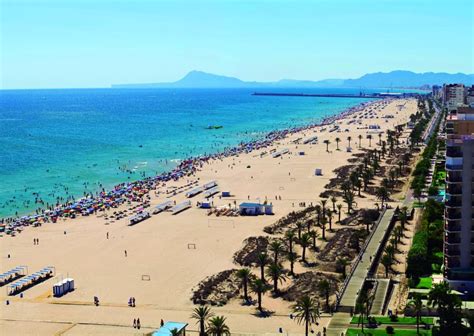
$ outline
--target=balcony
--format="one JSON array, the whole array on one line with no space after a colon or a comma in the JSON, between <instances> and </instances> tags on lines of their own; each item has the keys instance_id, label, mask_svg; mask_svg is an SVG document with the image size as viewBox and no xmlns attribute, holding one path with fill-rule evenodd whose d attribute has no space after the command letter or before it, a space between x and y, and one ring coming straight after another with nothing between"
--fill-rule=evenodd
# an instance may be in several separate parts
<instances>
[{"instance_id":1,"label":"balcony","mask_svg":"<svg viewBox=\"0 0 474 336\"><path fill-rule=\"evenodd\" d=\"M459 197L451 197L445 201L445 206L449 208L458 208L462 207L462 199Z\"/></svg>"},{"instance_id":2,"label":"balcony","mask_svg":"<svg viewBox=\"0 0 474 336\"><path fill-rule=\"evenodd\" d=\"M449 268L460 267L460 262L459 257L445 257L445 262L446 268Z\"/></svg>"},{"instance_id":3,"label":"balcony","mask_svg":"<svg viewBox=\"0 0 474 336\"><path fill-rule=\"evenodd\" d=\"M446 180L447 183L459 183L463 181L462 173L460 172L455 171L451 171L447 173Z\"/></svg>"},{"instance_id":4,"label":"balcony","mask_svg":"<svg viewBox=\"0 0 474 336\"><path fill-rule=\"evenodd\" d=\"M450 220L446 222L445 226L445 230L450 233L459 232L461 231L461 224L458 222L456 221ZM474 227L472 229L474 232Z\"/></svg>"},{"instance_id":5,"label":"balcony","mask_svg":"<svg viewBox=\"0 0 474 336\"><path fill-rule=\"evenodd\" d=\"M453 146L451 147L447 147L446 152L446 157L455 158L462 158L463 156L463 154L461 148L457 146Z\"/></svg>"},{"instance_id":6,"label":"balcony","mask_svg":"<svg viewBox=\"0 0 474 336\"><path fill-rule=\"evenodd\" d=\"M447 184L446 189L446 194L453 195L462 195L462 186L457 184Z\"/></svg>"},{"instance_id":7,"label":"balcony","mask_svg":"<svg viewBox=\"0 0 474 336\"><path fill-rule=\"evenodd\" d=\"M453 237L447 236L445 238L445 243L448 245L459 245L461 242L461 238L457 236L451 236Z\"/></svg>"},{"instance_id":8,"label":"balcony","mask_svg":"<svg viewBox=\"0 0 474 336\"><path fill-rule=\"evenodd\" d=\"M462 214L461 211L458 210L446 209L445 214L446 219L453 220L458 220L462 218Z\"/></svg>"},{"instance_id":9,"label":"balcony","mask_svg":"<svg viewBox=\"0 0 474 336\"><path fill-rule=\"evenodd\" d=\"M445 167L447 171L461 171L463 170L463 166L462 164L458 165L460 164L449 164L447 162Z\"/></svg>"},{"instance_id":10,"label":"balcony","mask_svg":"<svg viewBox=\"0 0 474 336\"><path fill-rule=\"evenodd\" d=\"M454 257L460 256L460 252L459 248L453 248L447 247L449 248L445 248L445 255L449 257L456 256Z\"/></svg>"}]
</instances>

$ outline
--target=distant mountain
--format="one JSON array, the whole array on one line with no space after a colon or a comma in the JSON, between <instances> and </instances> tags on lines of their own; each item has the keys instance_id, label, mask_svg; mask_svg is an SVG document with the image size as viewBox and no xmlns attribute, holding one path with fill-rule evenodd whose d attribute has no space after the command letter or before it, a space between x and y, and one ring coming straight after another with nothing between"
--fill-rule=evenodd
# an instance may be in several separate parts
<instances>
[{"instance_id":1,"label":"distant mountain","mask_svg":"<svg viewBox=\"0 0 474 336\"><path fill-rule=\"evenodd\" d=\"M420 87L424 85L440 85L444 83L463 83L467 85L471 85L474 84L474 74L469 75L461 73L454 74L444 73L435 73L431 72L423 73L416 73L409 71L403 71L399 70L386 73L379 72L377 73L367 74L357 79L349 79L344 81L344 86L351 87L369 87L373 88L388 87L395 87L399 88L408 87Z\"/></svg>"},{"instance_id":2,"label":"distant mountain","mask_svg":"<svg viewBox=\"0 0 474 336\"><path fill-rule=\"evenodd\" d=\"M191 71L181 79L175 82L161 83L137 84L116 84L111 86L114 88L291 88L317 88L338 87L383 88L389 87L400 88L409 88L420 87L426 85L439 85L445 83L463 83L467 85L474 85L474 75L458 73L456 74L440 73L427 72L429 73L417 73L398 70L387 73L378 72L378 73L367 74L357 79L327 79L318 81L283 79L277 82L249 82L243 81L237 78L212 74L200 71Z\"/></svg>"}]
</instances>

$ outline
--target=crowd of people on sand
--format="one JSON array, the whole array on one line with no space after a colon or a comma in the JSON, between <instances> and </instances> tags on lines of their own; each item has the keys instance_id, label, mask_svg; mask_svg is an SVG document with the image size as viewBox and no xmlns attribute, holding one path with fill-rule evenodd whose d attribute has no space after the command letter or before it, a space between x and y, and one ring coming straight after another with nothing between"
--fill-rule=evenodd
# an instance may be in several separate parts
<instances>
[{"instance_id":1,"label":"crowd of people on sand","mask_svg":"<svg viewBox=\"0 0 474 336\"><path fill-rule=\"evenodd\" d=\"M331 124L338 120L343 119L366 108L375 102L365 102L350 108L339 114L325 118L319 123L315 123L302 126L269 132L262 139L239 143L237 147L227 148L220 152L212 154L207 154L182 160L175 168L167 172L140 180L118 184L112 190L107 191L100 185L102 189L95 196L92 192L77 201L73 197L69 197L67 202L50 205L33 215L18 217L11 217L0 219L0 225L5 233L13 236L28 226L37 226L50 222L55 223L60 218L74 218L78 216L87 216L102 211L117 207L127 202L141 202L145 195L161 186L166 186L166 182L173 181L192 175L205 164L215 160L220 160L224 158L266 148L292 134L317 127Z\"/></svg>"}]
</instances>

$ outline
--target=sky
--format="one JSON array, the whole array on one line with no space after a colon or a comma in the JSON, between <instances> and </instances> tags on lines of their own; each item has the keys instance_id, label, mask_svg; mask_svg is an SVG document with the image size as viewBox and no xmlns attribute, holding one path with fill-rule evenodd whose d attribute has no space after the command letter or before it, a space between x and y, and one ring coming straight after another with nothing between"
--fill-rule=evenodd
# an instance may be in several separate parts
<instances>
[{"instance_id":1,"label":"sky","mask_svg":"<svg viewBox=\"0 0 474 336\"><path fill-rule=\"evenodd\" d=\"M422 72L474 73L474 0L256 0L60 0L0 0L0 89L37 88L71 88L104 87L120 83L144 83L176 81L192 69L236 77L243 80L272 81L282 79L299 79L356 78L366 73L401 69Z\"/></svg>"}]
</instances>

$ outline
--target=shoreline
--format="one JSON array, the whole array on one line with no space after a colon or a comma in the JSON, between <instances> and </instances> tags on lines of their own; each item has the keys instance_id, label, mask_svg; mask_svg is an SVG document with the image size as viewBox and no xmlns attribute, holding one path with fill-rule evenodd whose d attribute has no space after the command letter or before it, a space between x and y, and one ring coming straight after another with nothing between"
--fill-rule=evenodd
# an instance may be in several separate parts
<instances>
[{"instance_id":1,"label":"shoreline","mask_svg":"<svg viewBox=\"0 0 474 336\"><path fill-rule=\"evenodd\" d=\"M30 330L42 327L42 321L57 321L66 320L82 325L73 327L71 334L90 333L107 335L117 334L117 327L105 329L95 323L106 323L117 326L129 321L132 310L147 325L152 326L160 323L161 319L191 323L189 315L196 306L192 299L196 289L210 278L242 267L242 262L235 259L236 253L253 250L247 242L262 236L269 241L283 239L284 232L266 232L265 227L272 226L292 213L299 212L322 200L321 193L328 189L327 185L341 172L337 169L352 163L352 159L371 149L379 149L381 145L376 143L378 135L407 122L416 109L416 100L393 100L387 103L380 102L335 122L334 126L324 126L286 136L267 148L234 156L219 157L197 166L195 175L171 181L148 193L151 207L173 199L178 203L189 200L194 204L191 208L175 216L168 210L130 227L128 218L141 205L137 202L126 203L117 208L86 216L78 216L74 221L62 216L55 224L25 230L13 239L3 239L2 254L12 256L3 258L5 270L24 264L32 272L52 264L56 271L55 277L24 291L24 297L1 295L2 299L9 299L13 303L1 310L4 316L15 321L8 324L6 329L19 328ZM307 264L299 259L293 267L297 278L288 278L279 286L284 296L274 296L269 292L263 296L263 307L274 314L269 319L255 318L255 305L242 305L240 293L236 293L223 307L213 306L213 312L227 316L230 328L237 333L269 333L280 327L289 332L300 333L302 327L290 319L292 297L298 294L312 273L317 279L337 277L333 259L340 253L351 257L354 250L344 244L349 234L366 228L358 222L339 224L334 216L331 230L326 228L326 240L317 240L318 249L307 250ZM250 216L234 216L210 214L208 210L194 206L196 201L201 201L203 195L190 199L184 196L186 191L212 180L217 182L221 190L230 191L232 196L228 198L214 197L213 202L215 210L225 209L241 202L268 201L273 204L274 215ZM73 278L77 285L75 290L60 298L52 297L51 285L67 276ZM371 193L364 193L363 197L357 200L356 209L373 208L378 199ZM137 298L137 305L134 309L125 308L129 297ZM342 207L343 221L347 215L343 198L336 196ZM321 331L330 319L326 315L315 331ZM100 297L101 308L95 307L91 301L94 296ZM30 323L17 320L19 315L36 322ZM51 334L62 329L50 323ZM301 257L302 247L295 244L295 252ZM232 290L235 279L225 286L224 290ZM270 153L289 150L276 158ZM322 228L314 226L314 230L321 238ZM284 269L289 270L289 261L282 260ZM319 137L317 143L306 143L315 136ZM129 335L132 327L119 329ZM323 175L315 175L316 168L323 170ZM134 196L143 195L141 189L136 189ZM257 276L258 269L251 266L252 273ZM374 140L370 146L368 135ZM380 175L373 183L380 183ZM145 275L150 281L143 281ZM329 151L326 144L330 140Z\"/></svg>"},{"instance_id":2,"label":"shoreline","mask_svg":"<svg viewBox=\"0 0 474 336\"><path fill-rule=\"evenodd\" d=\"M28 226L38 221L47 223L50 221L55 221L54 217L62 217L67 210L78 203L85 205L87 210L91 204L103 202L103 198L109 198L119 195L127 194L122 188L134 187L141 184L160 183L165 183L171 181L176 181L195 172L197 167L202 167L202 164L229 156L234 156L244 153L249 153L269 146L289 135L302 131L329 125L338 120L343 119L375 103L385 101L389 101L395 98L385 98L359 103L332 116L322 118L320 122L307 124L295 127L273 130L261 135L258 139L242 142L234 146L226 147L222 150L214 153L204 154L197 156L180 159L176 167L170 170L163 172L156 176L129 182L122 182L111 187L109 191L96 191L96 195L92 195L79 198L74 203L70 202L59 204L53 207L41 207L41 213L37 209L35 215L31 212L20 214L17 216L8 216L0 219L0 225L6 225L5 230L8 230L8 226L14 224L18 224L22 226ZM110 206L113 207L124 203L120 201ZM106 202L105 209L109 209ZM85 208L81 206L81 212ZM32 219L36 220L30 223Z\"/></svg>"}]
</instances>

